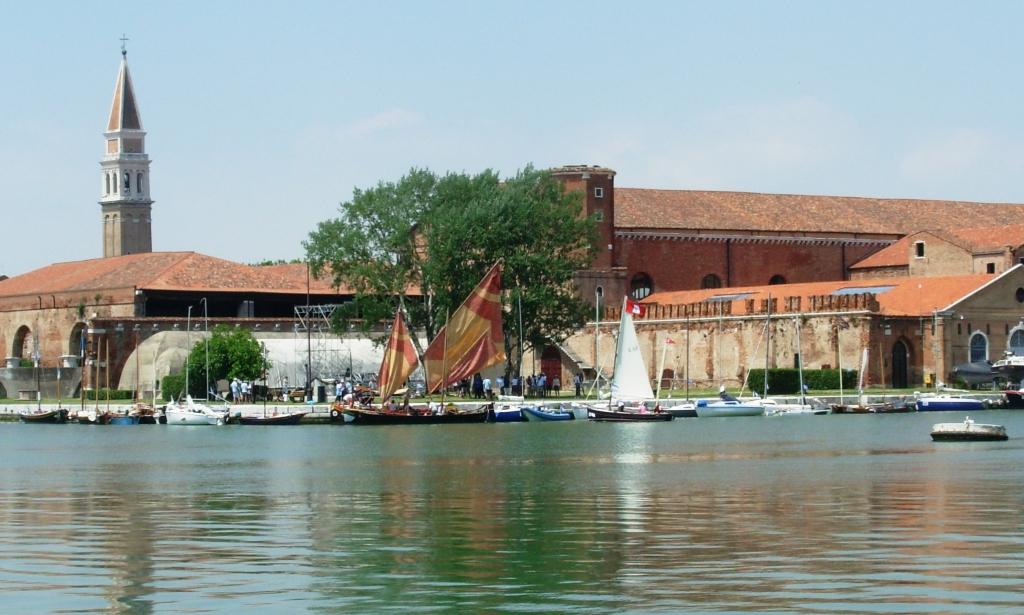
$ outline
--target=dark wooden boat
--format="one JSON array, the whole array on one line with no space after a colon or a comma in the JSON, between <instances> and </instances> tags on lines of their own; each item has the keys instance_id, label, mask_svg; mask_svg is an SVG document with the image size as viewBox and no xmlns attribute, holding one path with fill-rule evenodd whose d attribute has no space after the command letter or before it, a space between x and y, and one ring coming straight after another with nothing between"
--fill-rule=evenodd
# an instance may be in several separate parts
<instances>
[{"instance_id":1,"label":"dark wooden boat","mask_svg":"<svg viewBox=\"0 0 1024 615\"><path fill-rule=\"evenodd\" d=\"M295 412L295 413L266 416L240 416L239 423L243 425L298 425L303 417L309 412Z\"/></svg>"},{"instance_id":2,"label":"dark wooden boat","mask_svg":"<svg viewBox=\"0 0 1024 615\"><path fill-rule=\"evenodd\" d=\"M844 404L846 405L834 404L831 406L833 414L858 414L881 413L905 413L917 411L915 407L904 402L902 403Z\"/></svg>"},{"instance_id":3,"label":"dark wooden boat","mask_svg":"<svg viewBox=\"0 0 1024 615\"><path fill-rule=\"evenodd\" d=\"M64 408L38 412L27 412L19 413L20 421L27 423L65 423L68 418L68 410Z\"/></svg>"},{"instance_id":4,"label":"dark wooden boat","mask_svg":"<svg viewBox=\"0 0 1024 615\"><path fill-rule=\"evenodd\" d=\"M587 407L589 420L605 422L646 422L669 421L673 420L673 415L667 412L658 411L656 412L635 412L600 409L592 407Z\"/></svg>"},{"instance_id":5,"label":"dark wooden boat","mask_svg":"<svg viewBox=\"0 0 1024 615\"><path fill-rule=\"evenodd\" d=\"M440 414L436 414L425 408L415 408L396 410L384 410L361 408L347 408L343 411L349 416L349 422L355 425L413 425L436 424L481 423L486 421L488 414L488 407L482 407L475 409L463 411L450 409Z\"/></svg>"},{"instance_id":6,"label":"dark wooden boat","mask_svg":"<svg viewBox=\"0 0 1024 615\"><path fill-rule=\"evenodd\" d=\"M1024 408L1024 390L1004 390L1003 393L1006 403L1006 407L1010 409L1020 409Z\"/></svg>"}]
</instances>

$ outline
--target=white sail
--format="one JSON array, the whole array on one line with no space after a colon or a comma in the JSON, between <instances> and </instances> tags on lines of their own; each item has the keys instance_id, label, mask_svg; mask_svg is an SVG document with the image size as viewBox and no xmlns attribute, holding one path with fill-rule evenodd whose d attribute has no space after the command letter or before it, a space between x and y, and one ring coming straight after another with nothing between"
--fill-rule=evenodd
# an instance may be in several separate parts
<instances>
[{"instance_id":1,"label":"white sail","mask_svg":"<svg viewBox=\"0 0 1024 615\"><path fill-rule=\"evenodd\" d=\"M632 317L627 310L623 310L620 324L611 389L612 399L626 401L650 400L654 397L646 367L641 353Z\"/></svg>"}]
</instances>

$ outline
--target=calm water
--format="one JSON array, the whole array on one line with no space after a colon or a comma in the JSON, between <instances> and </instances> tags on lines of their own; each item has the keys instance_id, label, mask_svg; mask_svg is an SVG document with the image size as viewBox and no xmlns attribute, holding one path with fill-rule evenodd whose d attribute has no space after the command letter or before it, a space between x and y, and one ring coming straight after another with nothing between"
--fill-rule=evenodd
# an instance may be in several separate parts
<instances>
[{"instance_id":1,"label":"calm water","mask_svg":"<svg viewBox=\"0 0 1024 615\"><path fill-rule=\"evenodd\" d=\"M0 424L0 605L4 612L399 612L563 612L567 613L715 611L802 612L1024 612L1024 412L978 412L978 421L1006 424L1012 439L1005 443L931 444L928 433L931 423L962 418L962 413L878 416L692 419L657 425L570 423L402 427L308 426L300 427L112 427Z\"/></svg>"}]
</instances>

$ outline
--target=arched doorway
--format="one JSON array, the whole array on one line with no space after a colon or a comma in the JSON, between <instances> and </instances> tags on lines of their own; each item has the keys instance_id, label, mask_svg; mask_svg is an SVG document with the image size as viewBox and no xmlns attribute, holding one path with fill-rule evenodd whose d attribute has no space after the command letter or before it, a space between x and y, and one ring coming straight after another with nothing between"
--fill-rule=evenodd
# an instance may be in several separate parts
<instances>
[{"instance_id":1,"label":"arched doorway","mask_svg":"<svg viewBox=\"0 0 1024 615\"><path fill-rule=\"evenodd\" d=\"M901 340L897 340L892 349L891 372L891 384L892 388L908 388L908 367L909 349L906 343Z\"/></svg>"},{"instance_id":2,"label":"arched doorway","mask_svg":"<svg viewBox=\"0 0 1024 615\"><path fill-rule=\"evenodd\" d=\"M69 355L80 356L84 355L83 337L84 327L85 327L84 323L78 323L73 326L69 339L67 354Z\"/></svg>"},{"instance_id":3,"label":"arched doorway","mask_svg":"<svg viewBox=\"0 0 1024 615\"><path fill-rule=\"evenodd\" d=\"M31 353L32 336L31 331L28 327L23 325L16 332L10 356L20 358L27 358Z\"/></svg>"}]
</instances>

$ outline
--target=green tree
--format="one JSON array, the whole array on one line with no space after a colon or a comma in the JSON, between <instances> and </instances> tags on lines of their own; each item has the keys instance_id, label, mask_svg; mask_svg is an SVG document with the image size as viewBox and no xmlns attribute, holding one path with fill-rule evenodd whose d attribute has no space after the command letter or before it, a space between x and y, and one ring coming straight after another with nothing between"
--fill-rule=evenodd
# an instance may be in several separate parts
<instances>
[{"instance_id":1,"label":"green tree","mask_svg":"<svg viewBox=\"0 0 1024 615\"><path fill-rule=\"evenodd\" d=\"M265 371L271 366L266 359L262 347L249 330L219 325L212 330L208 345L209 373L209 382L212 387L217 380L237 378L248 381L261 379ZM189 381L189 392L195 397L206 397L204 390L206 383L207 355L207 345L203 339L194 344L189 354L186 365Z\"/></svg>"},{"instance_id":2,"label":"green tree","mask_svg":"<svg viewBox=\"0 0 1024 615\"><path fill-rule=\"evenodd\" d=\"M597 239L596 222L583 214L581 194L565 192L561 183L545 172L528 167L504 180L491 170L474 175L459 173L438 177L428 171L415 169L396 183L381 183L367 191L356 190L352 200L341 205L338 217L321 223L304 244L313 274L330 273L336 286L346 286L354 290L355 300L336 313L340 326L359 318L364 328L391 317L399 300L405 302L412 329L425 331L430 339L444 322L445 314L456 308L496 261L503 260L506 352L513 372L518 368L519 306L521 302L524 346L536 348L548 340L563 340L583 323L588 310L576 295L572 280L574 272L589 267ZM419 290L419 300L403 301L410 287Z\"/></svg>"}]
</instances>

